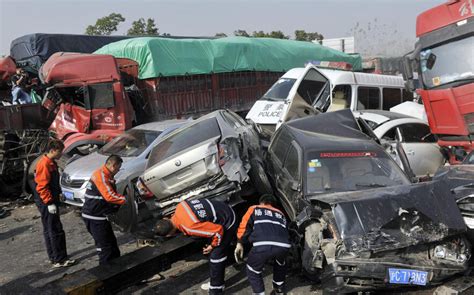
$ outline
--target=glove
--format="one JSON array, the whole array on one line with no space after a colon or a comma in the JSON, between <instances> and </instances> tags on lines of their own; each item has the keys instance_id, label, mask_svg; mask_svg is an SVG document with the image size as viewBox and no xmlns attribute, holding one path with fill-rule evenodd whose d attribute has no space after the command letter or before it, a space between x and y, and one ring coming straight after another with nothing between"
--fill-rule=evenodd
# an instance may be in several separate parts
<instances>
[{"instance_id":1,"label":"glove","mask_svg":"<svg viewBox=\"0 0 474 295\"><path fill-rule=\"evenodd\" d=\"M50 205L48 205L48 212L51 214L57 214L57 206L54 204Z\"/></svg>"},{"instance_id":2,"label":"glove","mask_svg":"<svg viewBox=\"0 0 474 295\"><path fill-rule=\"evenodd\" d=\"M237 243L234 253L235 261L239 264L241 264L243 261L244 248L242 244L243 243Z\"/></svg>"}]
</instances>

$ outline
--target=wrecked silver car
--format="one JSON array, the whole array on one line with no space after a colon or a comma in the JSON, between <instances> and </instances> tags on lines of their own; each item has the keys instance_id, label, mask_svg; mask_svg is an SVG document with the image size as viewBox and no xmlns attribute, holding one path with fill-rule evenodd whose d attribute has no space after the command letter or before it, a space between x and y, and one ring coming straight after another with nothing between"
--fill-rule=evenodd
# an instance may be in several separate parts
<instances>
[{"instance_id":1,"label":"wrecked silver car","mask_svg":"<svg viewBox=\"0 0 474 295\"><path fill-rule=\"evenodd\" d=\"M294 257L298 257L304 272L311 279L320 280L324 289L329 292L340 293L405 286L430 286L435 285L452 276L466 271L471 254L469 243L465 237L466 226L454 199L448 189L430 183L412 184L403 172L379 144L364 133L350 111L344 110L300 119L283 124L272 138L267 157L267 170L276 193L291 222L291 229Z\"/></svg>"},{"instance_id":2,"label":"wrecked silver car","mask_svg":"<svg viewBox=\"0 0 474 295\"><path fill-rule=\"evenodd\" d=\"M139 222L148 219L151 225L158 217L170 215L176 206L182 200L195 197L204 198L218 197L233 204L242 203L241 195L252 195L256 190L262 193L271 192L271 186L263 168L259 139L255 130L234 112L226 110L219 110L183 125L161 139L149 154L147 165L144 173L139 179L137 186L139 194L130 197L135 199L130 203L132 208L125 207L119 211L121 226L129 231L136 231Z\"/></svg>"}]
</instances>

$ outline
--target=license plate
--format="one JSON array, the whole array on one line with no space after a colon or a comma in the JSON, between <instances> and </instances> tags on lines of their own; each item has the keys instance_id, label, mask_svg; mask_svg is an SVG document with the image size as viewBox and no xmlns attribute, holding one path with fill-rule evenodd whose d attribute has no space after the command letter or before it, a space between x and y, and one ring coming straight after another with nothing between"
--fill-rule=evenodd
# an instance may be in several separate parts
<instances>
[{"instance_id":1,"label":"license plate","mask_svg":"<svg viewBox=\"0 0 474 295\"><path fill-rule=\"evenodd\" d=\"M64 194L65 199L73 201L74 199L74 193L72 192L63 191L63 196Z\"/></svg>"},{"instance_id":2,"label":"license plate","mask_svg":"<svg viewBox=\"0 0 474 295\"><path fill-rule=\"evenodd\" d=\"M399 284L418 285L425 286L428 281L428 272L408 269L389 268L389 284Z\"/></svg>"}]
</instances>

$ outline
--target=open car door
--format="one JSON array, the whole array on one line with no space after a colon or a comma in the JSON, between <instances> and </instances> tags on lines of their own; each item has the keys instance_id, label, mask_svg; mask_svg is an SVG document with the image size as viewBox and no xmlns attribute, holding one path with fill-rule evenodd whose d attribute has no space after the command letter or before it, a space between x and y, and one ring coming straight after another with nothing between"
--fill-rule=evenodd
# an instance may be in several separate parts
<instances>
[{"instance_id":1,"label":"open car door","mask_svg":"<svg viewBox=\"0 0 474 295\"><path fill-rule=\"evenodd\" d=\"M309 64L305 69L304 73L296 82L291 90L287 99L287 103L280 119L277 124L276 128L279 128L280 125L285 122L326 111L329 107L331 102L331 87L328 78L324 75L315 67Z\"/></svg>"}]
</instances>

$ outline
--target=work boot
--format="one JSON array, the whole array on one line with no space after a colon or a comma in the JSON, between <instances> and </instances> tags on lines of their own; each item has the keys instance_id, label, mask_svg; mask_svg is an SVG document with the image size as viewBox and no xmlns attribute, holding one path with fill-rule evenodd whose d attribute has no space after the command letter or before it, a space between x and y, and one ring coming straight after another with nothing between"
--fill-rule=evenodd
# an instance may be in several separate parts
<instances>
[{"instance_id":1,"label":"work boot","mask_svg":"<svg viewBox=\"0 0 474 295\"><path fill-rule=\"evenodd\" d=\"M285 293L283 289L284 288L273 288L273 289L270 294L271 295L284 295Z\"/></svg>"},{"instance_id":2,"label":"work boot","mask_svg":"<svg viewBox=\"0 0 474 295\"><path fill-rule=\"evenodd\" d=\"M53 263L52 267L54 268L69 267L75 264L76 264L76 260L70 259L66 259L65 261Z\"/></svg>"},{"instance_id":3,"label":"work boot","mask_svg":"<svg viewBox=\"0 0 474 295\"><path fill-rule=\"evenodd\" d=\"M201 288L202 290L207 291L210 289L210 282L208 282L203 284L202 283Z\"/></svg>"}]
</instances>

